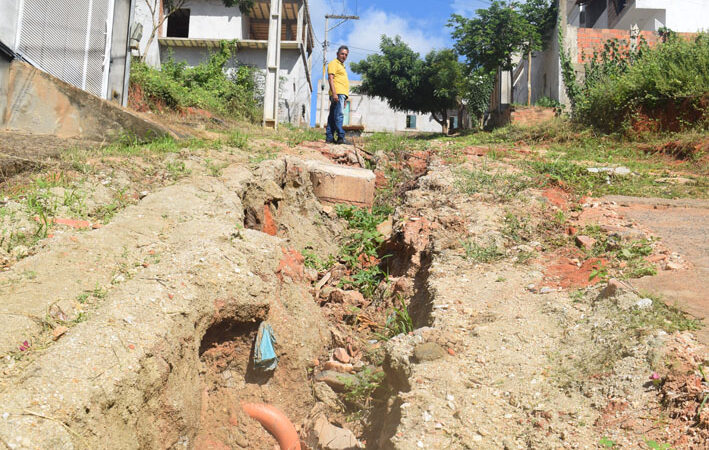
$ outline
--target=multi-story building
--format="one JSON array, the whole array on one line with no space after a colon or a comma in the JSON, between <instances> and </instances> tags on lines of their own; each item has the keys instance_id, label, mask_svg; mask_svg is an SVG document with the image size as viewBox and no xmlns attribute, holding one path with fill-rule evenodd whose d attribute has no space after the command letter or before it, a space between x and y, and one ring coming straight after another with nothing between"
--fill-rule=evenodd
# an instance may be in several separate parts
<instances>
[{"instance_id":1,"label":"multi-story building","mask_svg":"<svg viewBox=\"0 0 709 450\"><path fill-rule=\"evenodd\" d=\"M287 122L298 125L308 125L310 117L310 103L312 92L312 70L313 33L307 0L257 0L253 9L249 14L242 14L238 7L226 7L221 0L187 0L158 27L155 37L148 46L151 32L160 21L165 12L161 0L137 0L136 20L143 25L143 36L139 47L147 63L157 67L169 56L193 66L208 58L209 53L217 48L222 40L237 41L237 52L231 65L246 64L262 69L264 98L264 125L276 126L275 117L280 122Z\"/></svg>"},{"instance_id":2,"label":"multi-story building","mask_svg":"<svg viewBox=\"0 0 709 450\"><path fill-rule=\"evenodd\" d=\"M709 0L556 0L560 15L559 24L563 27L564 45L579 76L583 76L585 62L610 39L616 39L630 41L632 27L638 38L643 38L652 46L659 40L658 31L664 28L683 34L691 34L706 30L709 26ZM560 47L557 39L558 30L553 31L547 50L533 53L530 72L528 57L518 54L518 64L514 71L500 73L497 78L491 106L493 116L503 116L512 104L526 104L530 96L532 105L544 96L566 105L568 101L561 74Z\"/></svg>"}]
</instances>

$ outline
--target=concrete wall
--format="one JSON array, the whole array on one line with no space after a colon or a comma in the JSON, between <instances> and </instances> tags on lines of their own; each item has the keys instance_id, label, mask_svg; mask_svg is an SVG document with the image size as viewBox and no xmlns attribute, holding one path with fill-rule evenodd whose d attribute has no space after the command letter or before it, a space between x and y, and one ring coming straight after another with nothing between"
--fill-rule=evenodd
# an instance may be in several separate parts
<instances>
[{"instance_id":1,"label":"concrete wall","mask_svg":"<svg viewBox=\"0 0 709 450\"><path fill-rule=\"evenodd\" d=\"M141 56L145 53L147 54L145 60L148 65L155 67L160 67L160 51L158 43L158 35L156 35L149 48L146 47L153 27L153 21L157 22L158 18L157 12L154 18L145 2L150 2L154 3L160 0L136 0L134 8L134 22L143 25L143 33L139 45L139 51L135 54Z\"/></svg>"},{"instance_id":2,"label":"concrete wall","mask_svg":"<svg viewBox=\"0 0 709 450\"><path fill-rule=\"evenodd\" d=\"M709 0L693 0L689 1L667 0L637 0L629 2L615 21L611 21L610 25L614 28L629 29L633 24L637 24L641 30L650 31L656 31L661 27L666 27L678 32L695 32L709 29Z\"/></svg>"},{"instance_id":3,"label":"concrete wall","mask_svg":"<svg viewBox=\"0 0 709 450\"><path fill-rule=\"evenodd\" d=\"M243 39L242 17L238 7L225 7L220 0L198 0L196 1L187 1L183 7L190 10L189 38L205 38L230 40L235 39Z\"/></svg>"},{"instance_id":4,"label":"concrete wall","mask_svg":"<svg viewBox=\"0 0 709 450\"><path fill-rule=\"evenodd\" d=\"M134 0L115 0L114 11L114 22L112 36L110 55L110 61L107 90L107 100L115 101L123 105L127 104L127 83L130 73L130 51L128 48L128 43Z\"/></svg>"},{"instance_id":5,"label":"concrete wall","mask_svg":"<svg viewBox=\"0 0 709 450\"><path fill-rule=\"evenodd\" d=\"M14 51L16 43L17 23L19 8L19 0L0 0L0 12L3 16L0 20L0 40Z\"/></svg>"},{"instance_id":6,"label":"concrete wall","mask_svg":"<svg viewBox=\"0 0 709 450\"><path fill-rule=\"evenodd\" d=\"M395 111L385 101L378 98L357 94L352 94L349 99L350 103L350 125L363 125L366 132L442 132L442 126L434 121L431 116L413 112ZM416 116L416 129L406 129L406 118L408 114ZM328 102L326 106L326 112L329 111L329 99L325 98Z\"/></svg>"},{"instance_id":7,"label":"concrete wall","mask_svg":"<svg viewBox=\"0 0 709 450\"><path fill-rule=\"evenodd\" d=\"M170 134L168 130L112 103L101 99L23 62L14 59L10 65L5 81L0 87L6 102L0 102L0 128L30 132L34 134L50 134L64 138L77 137L94 140L104 140L128 133L140 137L152 137ZM0 71L6 66L4 58L0 56Z\"/></svg>"}]
</instances>

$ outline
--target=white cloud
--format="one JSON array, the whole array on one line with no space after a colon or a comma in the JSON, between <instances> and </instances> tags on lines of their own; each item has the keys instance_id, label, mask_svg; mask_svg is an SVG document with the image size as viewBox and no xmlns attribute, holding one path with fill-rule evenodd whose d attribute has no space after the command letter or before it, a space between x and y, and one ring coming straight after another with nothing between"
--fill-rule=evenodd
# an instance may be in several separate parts
<instances>
[{"instance_id":1,"label":"white cloud","mask_svg":"<svg viewBox=\"0 0 709 450\"><path fill-rule=\"evenodd\" d=\"M374 8L370 8L362 14L361 19L353 22L352 29L342 42L331 39L332 44L336 47L341 44L345 44L351 47L351 61L362 59L373 50L378 50L382 34L390 37L399 36L415 51L423 55L434 49L445 48L446 40L442 33L434 35L424 30L422 24L415 21L409 20L395 14L391 14ZM337 35L333 37L342 37Z\"/></svg>"},{"instance_id":2,"label":"white cloud","mask_svg":"<svg viewBox=\"0 0 709 450\"><path fill-rule=\"evenodd\" d=\"M486 8L488 5L486 1L462 0L452 0L451 7L454 13L462 15L466 17L470 17L474 16L477 10Z\"/></svg>"}]
</instances>

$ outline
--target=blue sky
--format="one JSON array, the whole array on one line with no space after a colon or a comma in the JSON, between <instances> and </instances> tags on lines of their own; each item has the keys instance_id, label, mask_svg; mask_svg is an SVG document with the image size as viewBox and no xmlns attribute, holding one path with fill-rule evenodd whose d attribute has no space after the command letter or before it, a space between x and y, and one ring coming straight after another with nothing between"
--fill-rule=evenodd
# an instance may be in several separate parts
<instances>
[{"instance_id":1,"label":"blue sky","mask_svg":"<svg viewBox=\"0 0 709 450\"><path fill-rule=\"evenodd\" d=\"M338 46L344 44L350 46L350 56L347 62L348 70L350 63L365 58L377 49L382 33L391 36L399 35L417 52L424 54L433 49L451 47L450 29L445 25L452 14L456 13L471 17L476 9L484 8L490 4L489 0L315 0L309 0L311 17L316 37L316 46L313 57L313 88L317 91L322 73L322 49L321 44L324 38L324 14L336 14L359 15L361 20L348 22L331 31L329 37L330 44L327 60L333 60ZM311 122L314 126L316 103L315 94L311 105L313 113ZM358 79L359 76L350 72L350 79ZM337 23L331 20L330 27Z\"/></svg>"}]
</instances>

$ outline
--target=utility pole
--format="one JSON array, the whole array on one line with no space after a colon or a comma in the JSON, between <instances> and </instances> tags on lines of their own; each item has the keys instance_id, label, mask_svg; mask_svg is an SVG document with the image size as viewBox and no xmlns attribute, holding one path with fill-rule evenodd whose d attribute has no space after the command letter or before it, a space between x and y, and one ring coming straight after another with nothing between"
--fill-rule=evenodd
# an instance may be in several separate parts
<instances>
[{"instance_id":1,"label":"utility pole","mask_svg":"<svg viewBox=\"0 0 709 450\"><path fill-rule=\"evenodd\" d=\"M323 69L319 95L320 105L318 125L324 128L326 124L325 113L325 93L328 88L327 71L327 54L329 45L328 36L329 31L336 28L349 20L359 20L360 16L346 15L325 15L325 32L323 46ZM339 19L342 21L331 28L329 27L329 19Z\"/></svg>"}]
</instances>

